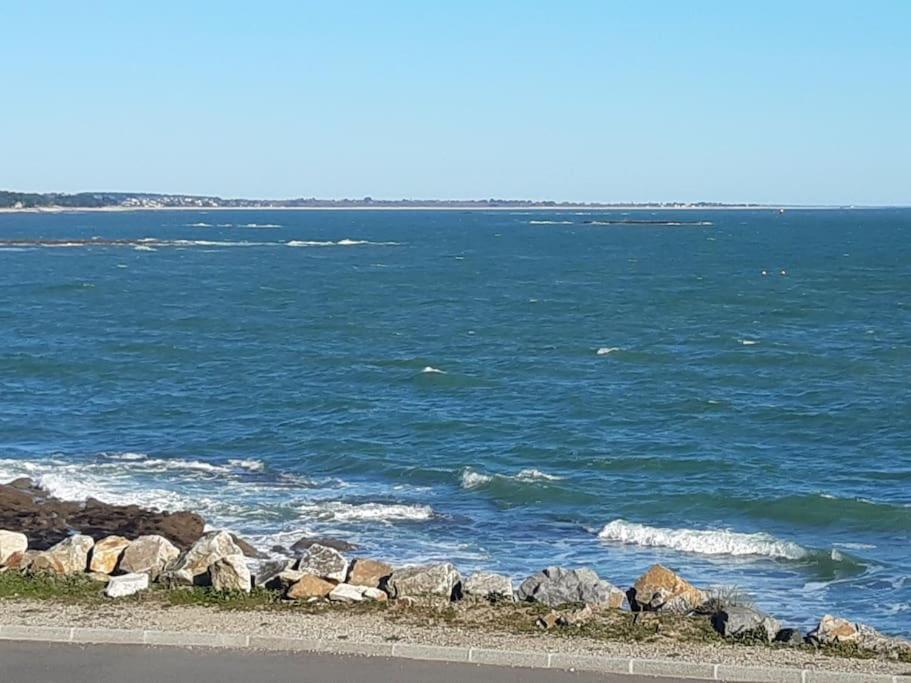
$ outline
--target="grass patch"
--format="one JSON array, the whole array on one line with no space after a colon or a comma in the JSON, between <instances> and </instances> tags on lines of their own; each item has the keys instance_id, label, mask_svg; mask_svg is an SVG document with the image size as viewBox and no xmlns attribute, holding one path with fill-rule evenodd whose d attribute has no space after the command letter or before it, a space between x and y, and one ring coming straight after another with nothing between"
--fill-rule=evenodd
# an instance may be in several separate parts
<instances>
[{"instance_id":1,"label":"grass patch","mask_svg":"<svg viewBox=\"0 0 911 683\"><path fill-rule=\"evenodd\" d=\"M68 603L99 603L106 599L103 594L104 584L94 580L85 575L61 576L46 574L27 575L16 571L0 572L0 599L19 599L52 600Z\"/></svg>"}]
</instances>

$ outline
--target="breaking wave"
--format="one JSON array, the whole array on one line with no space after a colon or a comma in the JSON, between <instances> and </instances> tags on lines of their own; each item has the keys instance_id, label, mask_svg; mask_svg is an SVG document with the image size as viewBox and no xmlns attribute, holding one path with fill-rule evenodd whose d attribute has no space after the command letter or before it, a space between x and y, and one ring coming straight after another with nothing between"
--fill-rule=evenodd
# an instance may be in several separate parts
<instances>
[{"instance_id":1,"label":"breaking wave","mask_svg":"<svg viewBox=\"0 0 911 683\"><path fill-rule=\"evenodd\" d=\"M524 469L514 475L494 474L489 474L475 471L470 468L465 468L461 473L460 477L461 487L465 489L472 489L484 486L496 480L520 482L532 483L537 482L549 482L562 480L563 477L546 473L534 468Z\"/></svg>"},{"instance_id":2,"label":"breaking wave","mask_svg":"<svg viewBox=\"0 0 911 683\"><path fill-rule=\"evenodd\" d=\"M326 501L328 502L310 503L304 504L297 507L299 512L322 521L334 520L343 522L368 520L385 522L396 521L422 521L429 520L434 514L431 506L419 505L372 503L361 503L357 504L338 501Z\"/></svg>"}]
</instances>

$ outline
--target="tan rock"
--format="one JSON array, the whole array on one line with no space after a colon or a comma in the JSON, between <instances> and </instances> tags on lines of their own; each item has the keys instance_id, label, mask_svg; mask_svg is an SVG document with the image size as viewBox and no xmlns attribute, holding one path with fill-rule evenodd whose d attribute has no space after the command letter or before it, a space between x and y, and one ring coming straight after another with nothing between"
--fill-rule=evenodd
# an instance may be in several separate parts
<instances>
[{"instance_id":1,"label":"tan rock","mask_svg":"<svg viewBox=\"0 0 911 683\"><path fill-rule=\"evenodd\" d=\"M335 584L310 574L306 574L289 588L286 597L296 600L304 600L310 598L325 598L335 588Z\"/></svg>"},{"instance_id":2,"label":"tan rock","mask_svg":"<svg viewBox=\"0 0 911 683\"><path fill-rule=\"evenodd\" d=\"M146 535L135 539L123 552L120 560L119 569L127 573L146 573L150 575L150 579L155 580L179 556L180 552L172 543L162 536L158 535Z\"/></svg>"},{"instance_id":3,"label":"tan rock","mask_svg":"<svg viewBox=\"0 0 911 683\"><path fill-rule=\"evenodd\" d=\"M89 566L89 571L106 574L110 574L114 572L125 550L130 544L129 540L121 536L111 535L100 540L93 546Z\"/></svg>"},{"instance_id":4,"label":"tan rock","mask_svg":"<svg viewBox=\"0 0 911 683\"><path fill-rule=\"evenodd\" d=\"M637 607L642 610L686 612L698 607L707 601L708 595L688 582L669 569L659 564L655 564L642 576L634 583L634 599Z\"/></svg>"},{"instance_id":5,"label":"tan rock","mask_svg":"<svg viewBox=\"0 0 911 683\"><path fill-rule=\"evenodd\" d=\"M35 555L30 563L29 570L33 572L43 572L64 575L68 575L85 572L87 568L89 554L94 544L93 538L85 535L77 534L62 541L45 551L40 552Z\"/></svg>"},{"instance_id":6,"label":"tan rock","mask_svg":"<svg viewBox=\"0 0 911 683\"><path fill-rule=\"evenodd\" d=\"M245 554L239 553L221 558L209 567L209 571L212 587L217 590L226 591L237 591L250 592L252 584L251 573L247 565Z\"/></svg>"},{"instance_id":7,"label":"tan rock","mask_svg":"<svg viewBox=\"0 0 911 683\"><path fill-rule=\"evenodd\" d=\"M370 559L356 559L353 562L346 582L355 585L377 588L383 580L389 577L393 571L393 567L386 563Z\"/></svg>"},{"instance_id":8,"label":"tan rock","mask_svg":"<svg viewBox=\"0 0 911 683\"><path fill-rule=\"evenodd\" d=\"M0 566L5 566L10 557L16 553L24 553L28 547L28 538L22 533L4 530L0 530Z\"/></svg>"}]
</instances>

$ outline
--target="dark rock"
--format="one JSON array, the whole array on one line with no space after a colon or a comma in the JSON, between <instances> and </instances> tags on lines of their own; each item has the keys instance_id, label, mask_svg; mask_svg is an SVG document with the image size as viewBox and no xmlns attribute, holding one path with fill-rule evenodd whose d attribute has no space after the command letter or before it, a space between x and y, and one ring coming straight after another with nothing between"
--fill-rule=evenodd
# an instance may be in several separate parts
<instances>
[{"instance_id":1,"label":"dark rock","mask_svg":"<svg viewBox=\"0 0 911 683\"><path fill-rule=\"evenodd\" d=\"M234 542L241 550L244 556L255 559L268 559L268 555L258 550L248 542L231 532L231 536Z\"/></svg>"},{"instance_id":2,"label":"dark rock","mask_svg":"<svg viewBox=\"0 0 911 683\"><path fill-rule=\"evenodd\" d=\"M146 535L162 535L183 550L189 547L203 535L204 521L198 514L186 511L170 513L144 509L135 505L114 505L90 498L83 502L65 501L56 498L26 479L18 479L8 485L0 485L0 528L18 531L28 535L30 548L45 550L64 540L76 532L97 538L116 534L131 539Z\"/></svg>"},{"instance_id":3,"label":"dark rock","mask_svg":"<svg viewBox=\"0 0 911 683\"><path fill-rule=\"evenodd\" d=\"M790 646L799 646L804 644L804 638L800 630L795 628L781 628L774 637L774 642L784 644Z\"/></svg>"},{"instance_id":4,"label":"dark rock","mask_svg":"<svg viewBox=\"0 0 911 683\"><path fill-rule=\"evenodd\" d=\"M348 542L343 540L330 538L302 538L291 546L290 551L295 555L300 554L307 550L313 545L317 544L326 547L343 552L352 551L357 549L357 545Z\"/></svg>"},{"instance_id":5,"label":"dark rock","mask_svg":"<svg viewBox=\"0 0 911 683\"><path fill-rule=\"evenodd\" d=\"M780 624L776 619L755 608L744 606L734 606L721 609L712 616L712 625L718 633L727 638L741 638L754 637L770 642L775 638L780 629Z\"/></svg>"}]
</instances>

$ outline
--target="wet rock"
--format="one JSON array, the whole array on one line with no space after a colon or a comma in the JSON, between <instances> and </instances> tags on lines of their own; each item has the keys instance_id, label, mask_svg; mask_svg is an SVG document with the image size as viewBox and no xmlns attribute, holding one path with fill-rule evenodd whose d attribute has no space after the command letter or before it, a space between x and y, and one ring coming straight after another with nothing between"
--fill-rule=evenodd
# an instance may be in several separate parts
<instances>
[{"instance_id":1,"label":"wet rock","mask_svg":"<svg viewBox=\"0 0 911 683\"><path fill-rule=\"evenodd\" d=\"M41 550L47 549L71 535L75 531L98 538L110 535L118 535L130 538L154 534L163 535L182 548L188 547L202 535L205 521L198 515L190 512L168 513L145 509L134 505L119 506L88 498L84 503L57 499L25 478L0 487L0 528L16 529L28 535L30 547Z\"/></svg>"},{"instance_id":2,"label":"wet rock","mask_svg":"<svg viewBox=\"0 0 911 683\"><path fill-rule=\"evenodd\" d=\"M357 545L348 542L343 540L326 537L319 537L317 538L303 538L293 544L289 550L294 554L301 554L315 544L328 547L341 552L347 552L357 550Z\"/></svg>"},{"instance_id":3,"label":"wet rock","mask_svg":"<svg viewBox=\"0 0 911 683\"><path fill-rule=\"evenodd\" d=\"M490 572L481 571L473 574L463 582L462 590L465 595L482 598L494 598L496 597L513 599L514 593L511 579L507 576Z\"/></svg>"},{"instance_id":4,"label":"wet rock","mask_svg":"<svg viewBox=\"0 0 911 683\"><path fill-rule=\"evenodd\" d=\"M789 646L799 646L804 644L804 638L800 630L795 628L781 628L774 637L774 642L783 644Z\"/></svg>"},{"instance_id":5,"label":"wet rock","mask_svg":"<svg viewBox=\"0 0 911 683\"><path fill-rule=\"evenodd\" d=\"M348 561L340 552L332 548L318 544L313 544L302 555L295 566L297 570L317 576L321 578L341 582L345 581L348 571Z\"/></svg>"},{"instance_id":6,"label":"wet rock","mask_svg":"<svg viewBox=\"0 0 911 683\"><path fill-rule=\"evenodd\" d=\"M254 559L267 559L268 555L258 550L250 543L231 532L231 537L234 542L241 550L246 557Z\"/></svg>"},{"instance_id":7,"label":"wet rock","mask_svg":"<svg viewBox=\"0 0 911 683\"><path fill-rule=\"evenodd\" d=\"M343 602L360 602L364 600L364 591L366 587L342 583L335 586L327 596L330 601Z\"/></svg>"},{"instance_id":8,"label":"wet rock","mask_svg":"<svg viewBox=\"0 0 911 683\"><path fill-rule=\"evenodd\" d=\"M310 574L304 574L298 581L291 585L287 592L286 597L295 600L303 600L313 598L325 598L337 586L335 584Z\"/></svg>"},{"instance_id":9,"label":"wet rock","mask_svg":"<svg viewBox=\"0 0 911 683\"><path fill-rule=\"evenodd\" d=\"M149 588L149 575L146 573L131 573L118 576L109 577L109 580L105 589L105 593L108 597L117 598L128 596Z\"/></svg>"},{"instance_id":10,"label":"wet rock","mask_svg":"<svg viewBox=\"0 0 911 683\"><path fill-rule=\"evenodd\" d=\"M569 570L558 567L549 567L523 581L516 593L517 598L522 601L538 602L553 607L569 603L583 603L601 607L622 608L627 601L624 593L607 581L600 579L594 571L586 568Z\"/></svg>"},{"instance_id":11,"label":"wet rock","mask_svg":"<svg viewBox=\"0 0 911 683\"><path fill-rule=\"evenodd\" d=\"M129 540L121 536L109 536L100 540L93 546L89 563L89 571L110 574L114 572L125 550L130 544Z\"/></svg>"},{"instance_id":12,"label":"wet rock","mask_svg":"<svg viewBox=\"0 0 911 683\"><path fill-rule=\"evenodd\" d=\"M776 619L755 608L744 606L732 606L721 609L712 616L712 625L718 633L727 638L738 638L751 637L760 638L770 643L780 631L780 624Z\"/></svg>"},{"instance_id":13,"label":"wet rock","mask_svg":"<svg viewBox=\"0 0 911 683\"><path fill-rule=\"evenodd\" d=\"M461 577L457 569L450 563L423 566L413 566L395 570L387 580L387 591L392 598L430 596L438 596L450 599L458 599L461 594Z\"/></svg>"},{"instance_id":14,"label":"wet rock","mask_svg":"<svg viewBox=\"0 0 911 683\"><path fill-rule=\"evenodd\" d=\"M655 564L647 570L645 574L638 579L629 593L630 603L634 609L646 611L667 611L684 613L698 608L708 600L708 595L685 580L669 569L659 564Z\"/></svg>"},{"instance_id":15,"label":"wet rock","mask_svg":"<svg viewBox=\"0 0 911 683\"><path fill-rule=\"evenodd\" d=\"M36 573L43 572L61 575L68 575L85 572L87 568L89 553L95 543L91 537L77 534L62 541L45 551L41 551L33 557L29 566L29 570Z\"/></svg>"},{"instance_id":16,"label":"wet rock","mask_svg":"<svg viewBox=\"0 0 911 683\"><path fill-rule=\"evenodd\" d=\"M246 562L246 555L239 553L222 557L209 566L209 575L212 587L216 590L223 591L235 591L250 592L252 585L251 573Z\"/></svg>"},{"instance_id":17,"label":"wet rock","mask_svg":"<svg viewBox=\"0 0 911 683\"><path fill-rule=\"evenodd\" d=\"M351 565L347 579L348 583L355 585L377 588L384 583L393 572L393 568L391 565L378 561L370 559L355 559Z\"/></svg>"},{"instance_id":18,"label":"wet rock","mask_svg":"<svg viewBox=\"0 0 911 683\"><path fill-rule=\"evenodd\" d=\"M5 566L9 558L15 553L24 553L28 548L28 539L26 535L18 532L4 530L0 530L0 566Z\"/></svg>"},{"instance_id":19,"label":"wet rock","mask_svg":"<svg viewBox=\"0 0 911 683\"><path fill-rule=\"evenodd\" d=\"M209 568L221 559L234 555L244 556L242 552L234 542L229 531L212 531L205 534L188 550L183 552L171 567L161 576L165 582L172 585L207 585L211 583L209 575Z\"/></svg>"},{"instance_id":20,"label":"wet rock","mask_svg":"<svg viewBox=\"0 0 911 683\"><path fill-rule=\"evenodd\" d=\"M903 639L886 636L868 625L852 622L848 620L830 615L824 615L815 629L807 635L807 640L816 644L830 646L842 644L853 644L862 649L894 657L911 655L911 642Z\"/></svg>"},{"instance_id":21,"label":"wet rock","mask_svg":"<svg viewBox=\"0 0 911 683\"><path fill-rule=\"evenodd\" d=\"M148 573L151 580L155 580L178 558L180 551L172 543L162 536L158 535L146 535L136 539L126 548L121 556L119 567L121 571L132 573Z\"/></svg>"}]
</instances>

